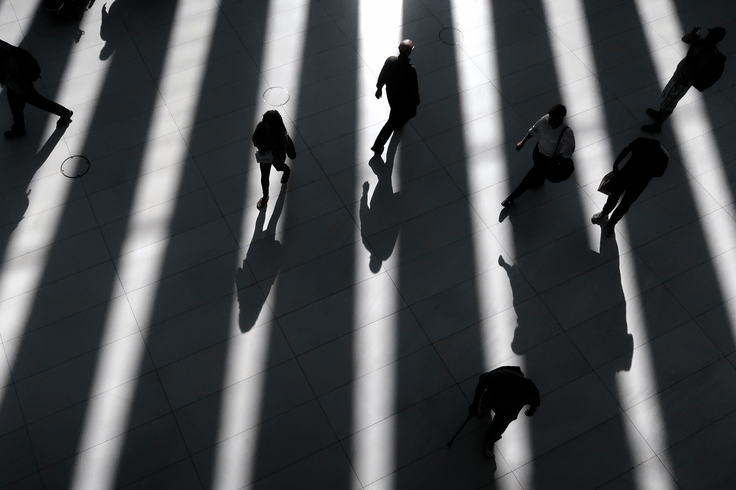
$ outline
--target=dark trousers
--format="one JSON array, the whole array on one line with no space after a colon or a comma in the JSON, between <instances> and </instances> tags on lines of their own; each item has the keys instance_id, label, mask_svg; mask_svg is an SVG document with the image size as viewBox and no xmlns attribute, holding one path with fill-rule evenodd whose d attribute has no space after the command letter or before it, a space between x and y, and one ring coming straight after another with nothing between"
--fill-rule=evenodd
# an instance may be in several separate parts
<instances>
[{"instance_id":1,"label":"dark trousers","mask_svg":"<svg viewBox=\"0 0 736 490\"><path fill-rule=\"evenodd\" d=\"M261 177L261 182L263 194L264 198L269 196L269 178L272 165L278 171L286 172L290 169L285 163L285 161L277 161L275 159L273 163L260 163Z\"/></svg>"},{"instance_id":2,"label":"dark trousers","mask_svg":"<svg viewBox=\"0 0 736 490\"><path fill-rule=\"evenodd\" d=\"M645 189L649 183L648 179L642 180L619 174L614 179L612 190L602 210L602 214L607 215L613 211L613 213L608 220L614 226L621 219L635 201ZM620 203L618 202L623 193L623 197Z\"/></svg>"},{"instance_id":3,"label":"dark trousers","mask_svg":"<svg viewBox=\"0 0 736 490\"><path fill-rule=\"evenodd\" d=\"M518 408L509 408L497 411L494 410L493 418L490 426L485 433L485 441L488 448L491 448L495 442L499 440L504 432L512 421L516 420L520 411L523 406L519 406Z\"/></svg>"},{"instance_id":4,"label":"dark trousers","mask_svg":"<svg viewBox=\"0 0 736 490\"><path fill-rule=\"evenodd\" d=\"M373 148L383 148L391 136L393 132L397 130L403 126L413 117L407 109L402 107L392 107L387 121L379 133L374 143Z\"/></svg>"},{"instance_id":5,"label":"dark trousers","mask_svg":"<svg viewBox=\"0 0 736 490\"><path fill-rule=\"evenodd\" d=\"M25 93L19 93L6 86L7 97L13 118L13 123L12 130L17 131L25 131L24 114L24 110L26 103L45 111L63 117L68 116L69 110L57 103L46 98L37 92L31 83Z\"/></svg>"},{"instance_id":6,"label":"dark trousers","mask_svg":"<svg viewBox=\"0 0 736 490\"><path fill-rule=\"evenodd\" d=\"M534 164L531 170L526 175L521 182L508 198L508 199L513 200L519 197L531 187L537 187L541 185L545 182L545 173L546 169L549 165L551 158L541 154L538 149L538 145L535 145L533 153L533 160Z\"/></svg>"}]
</instances>

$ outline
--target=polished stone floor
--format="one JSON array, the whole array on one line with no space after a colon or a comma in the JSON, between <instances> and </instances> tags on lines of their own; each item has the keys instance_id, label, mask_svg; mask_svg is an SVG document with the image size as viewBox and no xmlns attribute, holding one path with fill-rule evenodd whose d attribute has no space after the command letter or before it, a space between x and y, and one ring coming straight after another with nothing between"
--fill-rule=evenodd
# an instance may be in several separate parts
<instances>
[{"instance_id":1,"label":"polished stone floor","mask_svg":"<svg viewBox=\"0 0 736 490\"><path fill-rule=\"evenodd\" d=\"M49 13L39 0L0 0L0 39L26 47L42 65L37 90L75 111L69 128L56 128L56 117L27 106L25 138L0 143L0 489L522 489L729 490L736 486L736 2L729 0L119 0L98 1L77 21L70 12ZM620 150L635 138L687 47L679 38L695 25L728 29L720 48L729 58L723 77L707 92L691 89L657 137L671 154L667 173L652 181L610 238L589 220L606 200L596 187ZM485 417L471 420L449 449L447 443L465 419L478 374L501 365L519 365L541 390L541 405L535 417L519 416L495 447L495 459L486 459L481 448ZM530 168L533 140L518 153L514 145L554 103L564 103L577 140L572 179L528 191L506 211L499 205ZM421 94L419 111L379 159L369 150L388 113L388 104L374 97L376 76L402 38L412 38ZM255 125L268 109L279 109L298 151L287 186L272 170L268 206L259 213L260 175L250 138ZM0 128L9 130L12 120L5 96L0 96ZM61 164L75 154L89 158L90 166L73 167Z\"/></svg>"}]
</instances>

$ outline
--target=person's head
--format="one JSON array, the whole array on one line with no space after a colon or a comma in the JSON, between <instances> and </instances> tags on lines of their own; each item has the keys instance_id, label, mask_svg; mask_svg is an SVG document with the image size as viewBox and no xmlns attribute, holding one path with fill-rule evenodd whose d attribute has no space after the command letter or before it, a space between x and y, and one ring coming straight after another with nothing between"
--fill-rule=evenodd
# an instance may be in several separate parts
<instances>
[{"instance_id":1,"label":"person's head","mask_svg":"<svg viewBox=\"0 0 736 490\"><path fill-rule=\"evenodd\" d=\"M567 111L565 106L561 104L556 104L550 108L548 112L549 116L548 122L553 128L557 128L562 124L563 120L566 115Z\"/></svg>"},{"instance_id":2,"label":"person's head","mask_svg":"<svg viewBox=\"0 0 736 490\"><path fill-rule=\"evenodd\" d=\"M722 27L716 27L712 29L708 29L708 34L705 39L706 40L715 44L716 44L725 38L726 30Z\"/></svg>"},{"instance_id":3,"label":"person's head","mask_svg":"<svg viewBox=\"0 0 736 490\"><path fill-rule=\"evenodd\" d=\"M276 110L270 110L263 114L262 120L263 124L269 128L280 130L285 130L285 126L281 114Z\"/></svg>"},{"instance_id":4,"label":"person's head","mask_svg":"<svg viewBox=\"0 0 736 490\"><path fill-rule=\"evenodd\" d=\"M414 47L413 42L409 39L404 39L400 44L398 48L399 50L399 54L405 56L409 56L409 55L412 51Z\"/></svg>"}]
</instances>

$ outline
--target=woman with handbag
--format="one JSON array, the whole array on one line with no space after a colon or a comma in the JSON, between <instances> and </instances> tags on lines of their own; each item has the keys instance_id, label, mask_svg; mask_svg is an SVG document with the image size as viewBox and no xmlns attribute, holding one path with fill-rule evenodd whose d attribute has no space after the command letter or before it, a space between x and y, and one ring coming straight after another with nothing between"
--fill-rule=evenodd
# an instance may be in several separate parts
<instances>
[{"instance_id":1,"label":"woman with handbag","mask_svg":"<svg viewBox=\"0 0 736 490\"><path fill-rule=\"evenodd\" d=\"M539 141L536 145L533 154L534 165L514 191L501 203L505 208L512 205L514 200L523 194L528 188L542 185L545 179L555 183L563 181L570 177L574 168L571 157L575 149L575 141L572 129L562 124L567 112L564 105L556 104L547 113L534 124L527 134L516 146L516 150L520 151L526 142L535 135L539 135Z\"/></svg>"},{"instance_id":2,"label":"woman with handbag","mask_svg":"<svg viewBox=\"0 0 736 490\"><path fill-rule=\"evenodd\" d=\"M258 150L255 155L260 166L263 197L257 203L258 210L266 205L269 197L269 177L272 166L283 173L281 184L287 183L291 170L285 163L287 154L293 160L296 156L294 145L286 129L279 111L270 110L263 114L262 121L257 125L251 140Z\"/></svg>"},{"instance_id":3,"label":"woman with handbag","mask_svg":"<svg viewBox=\"0 0 736 490\"><path fill-rule=\"evenodd\" d=\"M654 139L640 137L636 139L622 150L613 164L612 179L610 174L605 176L598 190L609 196L601 212L594 214L591 219L592 223L596 224L605 220L611 212L613 212L605 227L605 232L607 236L613 235L615 226L645 189L653 177L662 177L668 165L669 155L660 142ZM620 171L618 166L630 153L631 157Z\"/></svg>"}]
</instances>

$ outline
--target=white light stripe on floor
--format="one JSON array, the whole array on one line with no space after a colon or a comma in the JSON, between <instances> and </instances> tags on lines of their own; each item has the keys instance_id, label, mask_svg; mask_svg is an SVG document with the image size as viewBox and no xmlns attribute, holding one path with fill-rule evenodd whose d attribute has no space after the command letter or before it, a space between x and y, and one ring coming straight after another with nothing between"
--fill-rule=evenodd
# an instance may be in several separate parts
<instances>
[{"instance_id":1,"label":"white light stripe on floor","mask_svg":"<svg viewBox=\"0 0 736 490\"><path fill-rule=\"evenodd\" d=\"M680 117L676 109L672 115L664 124L672 126L683 166L693 175L698 175L698 163L702 158L702 147L715 149L708 156L717 159L715 172L718 177L712 180L718 183L720 195L729 196L727 202L734 201L718 148L718 143L715 141L702 94L692 87L687 95L695 99L688 108L688 121ZM702 233L710 257L714 259L713 267L723 299L730 299L725 293L736 289L733 273L736 269L736 257L730 253L721 254L715 239L720 236L734 236L736 228L731 220L719 221L717 230L711 222L701 219ZM671 0L663 0L656 3L656 8L644 0L635 0L635 6L643 24L648 24L656 20L665 26L667 32L678 32L681 36L688 32L679 21L677 10ZM652 37L658 35L650 28L644 30L658 80L662 90L676 69L663 53L654 49L656 44ZM694 204L700 217L706 216L710 212L704 208L703 203L712 199L710 195L696 180L692 179L689 182ZM691 140L692 136L687 127L698 126L703 133L702 139ZM731 317L729 320L732 337L736 337L736 318ZM674 466L665 460L667 452L658 455L668 469ZM651 432L663 434L665 425L661 416L656 419L662 421L662 428ZM657 109L661 100L652 100L651 106ZM718 87L725 80L719 80L714 88ZM686 47L684 42L680 47L684 52ZM703 34L707 34L706 26L703 26Z\"/></svg>"},{"instance_id":2,"label":"white light stripe on floor","mask_svg":"<svg viewBox=\"0 0 736 490\"><path fill-rule=\"evenodd\" d=\"M479 317L484 319L480 342L486 371L496 367L506 356L507 347L513 343L514 329L505 323L493 323L495 318L500 318L492 308L496 302L483 299L487 297L499 298L508 295L510 305L513 298L513 293L507 276L499 274L476 274L476 290L484 296L477 302ZM488 94L492 117L488 119L488 127L482 133L496 139L490 146L494 147L490 155L486 152L474 156L472 136L463 134L464 155L473 155L466 158L466 171L469 189L473 190L472 186L475 176L491 172L499 176L498 181L508 182L508 163L506 156L508 149L502 146L506 139L503 117L503 103L497 90L492 84L488 84ZM503 458L505 453L512 452L524 461L531 459L530 431L526 418L521 416L515 423L514 431L518 437L504 441ZM472 121L473 106L479 102L465 93L473 87L466 85L466 78L459 72L457 78L462 121ZM496 40L494 11L491 2L482 4L483 11L479 11L476 15L488 20L484 27L489 31L480 38ZM488 52L482 55L481 65L489 70L489 79L494 80L500 77L496 48L492 45ZM474 263L484 263L483 259L479 256L487 246L479 234L474 234ZM496 480L497 488L503 490L516 483L514 478ZM456 59L463 59L462 44L455 45ZM514 361L526 372L526 367L523 356ZM459 7L465 2L453 0L451 4L453 8ZM475 221L480 220L478 213L470 212L470 218ZM483 223L473 223L473 228L487 226ZM513 190L508 187L502 195L508 195ZM508 253L515 256L515 249L509 249ZM487 204L500 207L500 203L493 202Z\"/></svg>"},{"instance_id":3,"label":"white light stripe on floor","mask_svg":"<svg viewBox=\"0 0 736 490\"><path fill-rule=\"evenodd\" d=\"M129 422L131 406L135 398L137 382L129 382L121 387L126 391L113 401L104 403L105 396L90 399L79 445L80 451L92 449L78 456L71 481L71 488L104 490L114 488L117 471L126 438L125 430ZM140 233L150 236L152 228L158 230L160 241L164 244L168 242L170 222L176 209L177 195L181 178L181 171L168 181L160 183L159 193L167 204L159 207L159 213L153 221L149 213L131 214L127 235L121 250L129 249L127 243L136 239ZM129 380L137 378L145 351L134 348L127 352L122 353L113 349L107 350L97 361L91 392L100 393L110 378ZM152 284L160 278L165 258L166 246L158 246L154 254L143 264L129 254L121 257L118 266L118 274L122 277L128 277L138 271L145 271ZM204 35L198 42L199 52L204 58L209 55L213 33L219 9L214 9L199 15ZM148 303L137 318L140 327L144 329L150 325L150 318L156 303L157 294L153 292L148 299ZM108 322L118 316L117 312L109 310L100 345L106 345L113 340L107 336L113 335L114 327ZM139 176L152 172L153 160L149 154L152 150L149 145L143 154ZM170 118L167 106L163 105L154 109L149 127L156 127L158 118ZM140 202L144 192L139 185L134 192L132 209L142 209ZM172 148L171 151L180 154L180 161L185 160L189 149L182 143L180 148ZM175 22L169 37L169 48L182 27ZM168 54L163 64L162 79L171 81L172 77L165 78L171 69L167 64ZM183 140L188 141L192 128L182 131ZM93 447L103 441L109 441L103 451ZM201 86L206 70L202 69L197 85ZM166 100L167 83L163 83L160 89ZM113 308L123 303L115 302ZM94 459L94 463L90 464L89 458ZM183 8L180 2L176 8ZM183 171L183 165L178 168Z\"/></svg>"},{"instance_id":4,"label":"white light stripe on floor","mask_svg":"<svg viewBox=\"0 0 736 490\"><path fill-rule=\"evenodd\" d=\"M367 349L382 356L382 376L368 375L354 381L352 398L353 420L354 431L367 426L365 420L372 420L371 413L383 411L382 407L395 406L397 377L395 358L398 338L397 325L393 324L387 336L375 334L364 344L353 343L354 372L363 373L371 371L370 366L362 366L361 361L372 359L357 349ZM358 54L377 77L386 58L391 55L398 55L398 46L402 39L402 26L403 10L403 1L387 0L359 0L358 25ZM393 472L396 467L396 446L394 417L389 417L368 430L374 431L380 428L380 434L375 434L371 437L353 437L352 463L358 477L371 474L383 475L384 488L394 488ZM366 119L368 108L361 107L361 103L387 105L387 94L384 86L382 99L376 100L373 96L356 100L356 128L364 128L370 124ZM361 165L365 165L360 156L365 154L367 149L372 147L380 127L376 127L375 132L356 132L355 162ZM362 241L355 241L355 270L352 277L361 277L367 264L357 259L364 255ZM361 323L362 302L371 302L370 293L365 297L353 297L353 323ZM375 93L375 81L365 86L368 82L359 77L357 93ZM354 186L356 193L354 200L357 204L362 183L356 181ZM401 243L399 238L391 255L399 256ZM400 166L395 162L392 175L400 175ZM395 311L397 307L393 304L389 311ZM400 277L398 273L393 276L395 281ZM362 486L371 482L361 481ZM375 191L376 186L372 185L370 190ZM382 31L381 26L390 26ZM384 158L388 157L388 152L384 152ZM372 192L367 198L371 202ZM386 273L383 267L380 273Z\"/></svg>"},{"instance_id":5,"label":"white light stripe on floor","mask_svg":"<svg viewBox=\"0 0 736 490\"><path fill-rule=\"evenodd\" d=\"M265 376L258 376L259 383L254 383L247 394L234 390L224 391L216 441L223 441L233 435L233 426L249 431L248 437L240 444L219 443L215 448L213 482L213 490L239 489L253 482L260 435L260 419ZM276 39L280 18L277 14L292 8L301 9L303 15L290 17L292 23L290 29L301 34L292 37L291 51L298 54L291 59L298 59L287 66L288 72L284 74L285 87L292 94L287 106L292 119L296 119L299 103L297 90L301 83L303 53L307 35L310 1L298 6L288 0L270 0L264 33L265 40ZM251 366L250 372L258 373L264 370L268 360L269 345L271 340L270 327L259 326L258 329L268 328L268 333L260 334L249 331L241 335L250 336L248 352L244 352L238 338L233 338L228 344L223 379L223 388L233 385L240 381L246 363ZM274 67L283 56L275 43L267 43L263 45L262 67ZM264 105L260 99L262 95L270 86L263 80L257 91L258 103L253 118L252 128L243 128L246 132L255 128L265 111L279 108ZM250 225L245 221L255 219L255 215L244 210L239 244L250 243ZM239 312L237 300L233 299L230 331L238 331ZM266 210L267 216L262 225L267 227L276 200L273 194ZM271 288L268 299L273 305L277 299L278 284ZM260 182L260 172L254 169L247 177L253 181ZM287 213L286 206L279 218L279 224L284 223ZM244 206L251 206L254 197L246 195ZM282 107L280 113L288 126L288 116ZM265 302L261 315L270 308ZM249 187L261 188L259 184ZM246 158L253 158L253 152ZM272 171L271 176L279 173Z\"/></svg>"}]
</instances>

